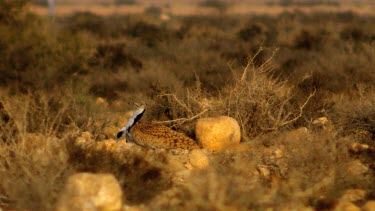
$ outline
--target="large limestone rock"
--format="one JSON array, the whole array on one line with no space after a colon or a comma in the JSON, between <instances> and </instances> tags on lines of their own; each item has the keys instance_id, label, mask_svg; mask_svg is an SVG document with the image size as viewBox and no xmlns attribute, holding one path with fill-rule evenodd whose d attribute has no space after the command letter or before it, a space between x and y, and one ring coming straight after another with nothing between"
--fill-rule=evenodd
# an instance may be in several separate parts
<instances>
[{"instance_id":1,"label":"large limestone rock","mask_svg":"<svg viewBox=\"0 0 375 211\"><path fill-rule=\"evenodd\" d=\"M361 209L354 204L350 202L344 201L339 201L336 205L333 210L336 211L361 211Z\"/></svg>"},{"instance_id":2,"label":"large limestone rock","mask_svg":"<svg viewBox=\"0 0 375 211\"><path fill-rule=\"evenodd\" d=\"M110 211L121 210L122 204L122 192L120 186L114 176L110 174L99 174L83 173L79 173L74 175L69 178L64 191L61 198L59 199L56 210L61 211L96 210L106 211Z\"/></svg>"},{"instance_id":3,"label":"large limestone rock","mask_svg":"<svg viewBox=\"0 0 375 211\"><path fill-rule=\"evenodd\" d=\"M368 200L362 208L363 211L371 211L375 210L375 200L370 200L369 202Z\"/></svg>"},{"instance_id":4,"label":"large limestone rock","mask_svg":"<svg viewBox=\"0 0 375 211\"><path fill-rule=\"evenodd\" d=\"M202 118L197 121L196 128L196 135L198 143L203 147L209 150L215 151L219 151L232 145L240 143L241 135L240 131L240 127L237 121L231 117L225 116L222 116L214 118Z\"/></svg>"},{"instance_id":5,"label":"large limestone rock","mask_svg":"<svg viewBox=\"0 0 375 211\"><path fill-rule=\"evenodd\" d=\"M367 191L362 189L347 189L343 194L341 198L342 201L355 202L361 201L365 200L367 193Z\"/></svg>"}]
</instances>

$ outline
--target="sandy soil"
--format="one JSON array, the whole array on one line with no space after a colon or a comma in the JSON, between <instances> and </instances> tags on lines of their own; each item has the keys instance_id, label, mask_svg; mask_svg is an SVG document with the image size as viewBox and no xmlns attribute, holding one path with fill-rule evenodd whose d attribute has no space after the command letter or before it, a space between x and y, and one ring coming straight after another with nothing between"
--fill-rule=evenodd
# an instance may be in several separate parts
<instances>
[{"instance_id":1,"label":"sandy soil","mask_svg":"<svg viewBox=\"0 0 375 211\"><path fill-rule=\"evenodd\" d=\"M261 14L276 15L286 11L300 10L304 12L314 12L318 11L329 12L343 12L350 11L364 15L375 15L375 6L368 5L364 6L339 6L341 7L330 6L296 7L267 6L263 5L238 4L228 9L227 13L235 15L256 14ZM128 6L100 5L85 4L73 5L64 5L56 5L56 13L58 16L70 14L81 11L89 11L100 15L123 14L128 14L141 13L149 6L143 4ZM194 15L205 15L220 14L214 9L201 7L194 4L184 4L173 4L168 8L163 9L165 12L183 16ZM48 14L48 8L37 6L30 6L32 11L38 14L44 15Z\"/></svg>"}]
</instances>

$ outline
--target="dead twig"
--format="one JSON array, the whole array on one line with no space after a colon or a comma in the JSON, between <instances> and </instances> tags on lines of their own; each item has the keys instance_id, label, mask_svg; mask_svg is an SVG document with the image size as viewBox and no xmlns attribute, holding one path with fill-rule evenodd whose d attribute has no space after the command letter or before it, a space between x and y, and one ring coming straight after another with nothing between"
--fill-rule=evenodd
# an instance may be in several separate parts
<instances>
[{"instance_id":1,"label":"dead twig","mask_svg":"<svg viewBox=\"0 0 375 211\"><path fill-rule=\"evenodd\" d=\"M189 118L180 118L172 120L162 121L155 121L152 123L161 124L176 123L177 121L177 125L180 125L188 121L191 121L197 118L198 118L203 115L203 114L209 110L210 109L206 109L201 112Z\"/></svg>"}]
</instances>

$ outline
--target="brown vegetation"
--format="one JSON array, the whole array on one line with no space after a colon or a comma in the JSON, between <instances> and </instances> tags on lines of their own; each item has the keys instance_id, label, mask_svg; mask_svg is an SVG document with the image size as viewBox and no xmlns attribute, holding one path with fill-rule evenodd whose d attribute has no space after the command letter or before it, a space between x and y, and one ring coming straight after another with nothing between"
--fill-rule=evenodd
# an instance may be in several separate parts
<instances>
[{"instance_id":1,"label":"brown vegetation","mask_svg":"<svg viewBox=\"0 0 375 211\"><path fill-rule=\"evenodd\" d=\"M268 16L205 16L173 17L167 23L151 13L125 16L100 16L89 13L78 13L68 17L57 17L54 21L27 12L23 5L0 0L0 207L12 209L48 210L53 209L69 176L76 172L112 173L119 181L124 191L124 203L147 209L267 209L298 209L302 207L312 207L316 209L332 209L347 188L358 188L366 191L366 197L355 205L362 206L367 200L375 199L375 70L375 17L358 15L353 13L283 13L276 17ZM124 142L102 141L110 137L104 129L118 126L117 119L131 109L134 102L146 102L148 108L144 118L157 124L163 124L184 132L194 139L194 124L198 118L225 115L233 117L239 122L242 133L242 145L209 156L211 164L208 168L193 170L183 185L173 181L173 172L165 151L153 151L129 146ZM328 123L318 124L312 121L320 117L328 117ZM84 145L79 144L86 130L92 135L84 140ZM361 145L364 150L353 150L353 144ZM98 103L97 97L103 98L106 103Z\"/></svg>"}]
</instances>

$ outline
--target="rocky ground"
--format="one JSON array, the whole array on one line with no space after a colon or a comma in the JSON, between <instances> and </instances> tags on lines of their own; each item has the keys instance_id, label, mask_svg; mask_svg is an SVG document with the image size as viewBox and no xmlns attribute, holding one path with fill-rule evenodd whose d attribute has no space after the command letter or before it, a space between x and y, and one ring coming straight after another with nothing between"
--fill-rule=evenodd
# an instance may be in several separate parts
<instances>
[{"instance_id":1,"label":"rocky ground","mask_svg":"<svg viewBox=\"0 0 375 211\"><path fill-rule=\"evenodd\" d=\"M255 185L265 185L267 189L253 190L260 195L255 202L247 202L271 210L314 210L318 208L302 202L307 198L314 197L323 209L329 208L335 210L375 210L375 201L370 199L371 189L335 187L341 189L335 199L325 196L340 179L362 182L371 174L374 163L364 161L359 158L361 154L375 153L375 148L355 142L343 142L343 146L339 147L334 142L336 138L328 119L324 117L315 120L316 132L303 127L289 132L261 136L253 140L246 140L240 143L239 127L235 120L225 117L211 118L198 120L196 131L201 149L177 151L160 149L149 149L115 138L117 131L126 121L125 117L111 122L103 129L102 140L98 141L88 132L83 132L69 144L70 159L80 157L73 162L80 162L95 173L78 173L70 176L56 206L56 210L139 210L196 208L198 202L187 200L186 196L181 197L188 189L194 200L198 197L204 203L209 203L211 208L235 210L245 208L231 203L225 186L230 185L236 191L238 185L251 187ZM299 186L286 202L276 205L274 200L280 192L290 190L295 185ZM227 168L231 171L227 166L231 166L239 171L244 183L237 184L239 178L231 173L220 175L214 168ZM50 138L34 134L26 134L30 143ZM311 169L306 166L308 162L327 162L322 165L318 163ZM252 163L250 169L248 164L243 164L241 159ZM241 196L246 200L255 200L250 196ZM119 172L107 173L120 166ZM196 193L201 188L208 188L201 193ZM254 160L243 158L250 155ZM140 192L132 193L138 187ZM62 143L56 139L53 143ZM143 195L142 191L151 193ZM302 163L297 165L296 161Z\"/></svg>"}]
</instances>

